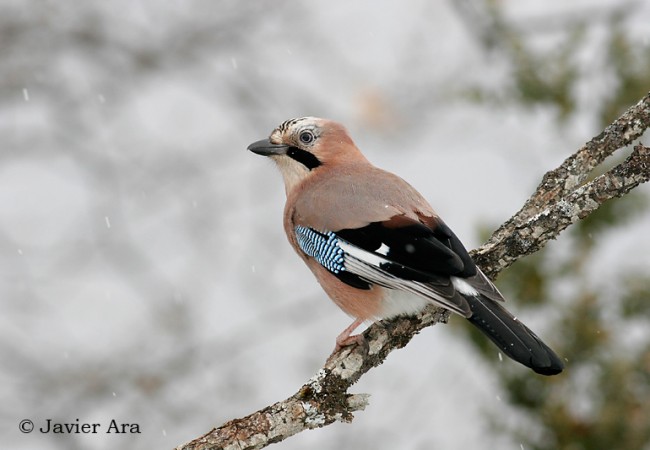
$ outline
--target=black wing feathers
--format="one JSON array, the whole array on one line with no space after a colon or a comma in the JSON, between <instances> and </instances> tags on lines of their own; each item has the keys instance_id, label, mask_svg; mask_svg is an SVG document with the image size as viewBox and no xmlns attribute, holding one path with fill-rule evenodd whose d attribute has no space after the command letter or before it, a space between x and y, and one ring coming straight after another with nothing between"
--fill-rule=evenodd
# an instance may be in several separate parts
<instances>
[{"instance_id":1,"label":"black wing feathers","mask_svg":"<svg viewBox=\"0 0 650 450\"><path fill-rule=\"evenodd\" d=\"M367 251L379 253L385 256L392 263L382 265L382 269L398 277L415 281L426 282L440 280L440 277L458 276L463 277L474 275L476 271L475 266L462 244L449 228L442 222L433 230L422 224L414 222L406 226L398 227L389 227L383 222L375 222L361 228L340 230L335 233L346 241Z\"/></svg>"},{"instance_id":2,"label":"black wing feathers","mask_svg":"<svg viewBox=\"0 0 650 450\"><path fill-rule=\"evenodd\" d=\"M376 222L359 229L346 229L335 232L340 238L366 251L375 253L381 271L403 280L410 280L404 285L417 294L431 295L433 299L463 315L486 335L508 356L543 375L553 375L561 372L564 366L560 358L529 329L498 304L504 299L499 291L477 268L459 239L454 234L442 221L438 221L433 229L416 222L401 220L398 227L394 222ZM462 278L475 290L476 294L459 294L452 284L450 277ZM349 285L358 287L351 282L366 284L365 278L350 274L354 279L346 280L338 277ZM377 282L380 277L367 279Z\"/></svg>"},{"instance_id":3,"label":"black wing feathers","mask_svg":"<svg viewBox=\"0 0 650 450\"><path fill-rule=\"evenodd\" d=\"M341 271L337 273L331 273L335 276L341 281L355 288L363 290L368 290L371 288L371 284L360 277L359 276L348 271Z\"/></svg>"},{"instance_id":4,"label":"black wing feathers","mask_svg":"<svg viewBox=\"0 0 650 450\"><path fill-rule=\"evenodd\" d=\"M458 238L444 222L439 221L437 226L433 231L433 236L460 258L464 268L459 272L451 275L457 276L462 278L471 277L477 273L476 267L473 261L464 246Z\"/></svg>"}]
</instances>

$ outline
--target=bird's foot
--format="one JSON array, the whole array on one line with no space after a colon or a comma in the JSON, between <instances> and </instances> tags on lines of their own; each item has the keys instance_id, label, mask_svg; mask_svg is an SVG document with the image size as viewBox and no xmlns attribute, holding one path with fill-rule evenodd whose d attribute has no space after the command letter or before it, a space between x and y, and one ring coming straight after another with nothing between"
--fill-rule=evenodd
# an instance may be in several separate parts
<instances>
[{"instance_id":1,"label":"bird's foot","mask_svg":"<svg viewBox=\"0 0 650 450\"><path fill-rule=\"evenodd\" d=\"M336 341L336 345L333 353L337 352L343 348L351 345L358 344L360 345L364 343L364 338L362 334L351 335L353 334L351 333L363 323L363 319L356 319L352 324L345 329L337 336Z\"/></svg>"}]
</instances>

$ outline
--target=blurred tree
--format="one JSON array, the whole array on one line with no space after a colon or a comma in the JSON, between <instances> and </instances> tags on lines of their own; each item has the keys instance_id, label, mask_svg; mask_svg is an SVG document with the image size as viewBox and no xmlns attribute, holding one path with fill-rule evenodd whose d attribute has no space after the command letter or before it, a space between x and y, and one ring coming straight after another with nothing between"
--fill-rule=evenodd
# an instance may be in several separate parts
<instances>
[{"instance_id":1,"label":"blurred tree","mask_svg":"<svg viewBox=\"0 0 650 450\"><path fill-rule=\"evenodd\" d=\"M640 45L627 37L620 17L617 15L612 18L610 25L611 29L606 56L607 60L607 65L613 73L615 82L614 86L600 111L600 117L601 123L606 124L610 122L616 117L630 104L634 102L647 91L650 85L650 45Z\"/></svg>"},{"instance_id":2,"label":"blurred tree","mask_svg":"<svg viewBox=\"0 0 650 450\"><path fill-rule=\"evenodd\" d=\"M487 361L496 366L509 401L529 423L528 427L512 427L491 416L492 425L508 430L525 448L544 449L645 449L650 448L650 328L650 280L646 268L640 267L630 271L612 269L606 279L595 281L589 272L602 243L637 216L648 210L648 198L641 191L609 204L570 229L562 238L562 248L548 248L513 265L498 281L507 297L515 299L531 311L546 311L540 316L556 318L544 334L556 351L567 358L567 370L562 375L549 379L533 376L512 366L502 365L482 338L467 327L462 327ZM490 20L482 20L482 30L478 35L485 48L501 50L512 66L510 87L504 99L532 106L543 104L557 107L561 121L575 112L578 104L576 87L585 80L578 67L581 40L593 17L587 16L575 20L560 44L545 52L534 50L530 43L529 27L516 27L507 23L500 4L490 0L470 2L489 13ZM633 13L635 8L616 8L601 16L607 26L606 50L600 55L611 79L611 87L605 97L597 99L601 106L595 114L601 126L606 126L626 108L647 93L650 86L650 46L637 43L626 33L623 18ZM496 96L478 88L473 98L483 101L493 101Z\"/></svg>"},{"instance_id":3,"label":"blurred tree","mask_svg":"<svg viewBox=\"0 0 650 450\"><path fill-rule=\"evenodd\" d=\"M601 94L600 105L594 112L601 126L607 125L646 93L650 84L650 46L646 43L636 42L626 28L626 21L636 13L643 4L633 0L571 14L566 12L527 21L519 24L510 23L504 16L503 5L496 0L464 0L452 3L481 47L506 59L510 68L509 84L506 88L497 90L474 86L467 90L468 96L478 101L497 102L514 102L526 106L551 106L557 108L558 118L562 121L578 111L580 104L580 86L589 78L597 78L608 83L608 89L589 93L593 95ZM605 28L606 32L602 52L591 58L587 65L582 54L588 33L594 33L597 28Z\"/></svg>"},{"instance_id":4,"label":"blurred tree","mask_svg":"<svg viewBox=\"0 0 650 450\"><path fill-rule=\"evenodd\" d=\"M574 449L643 449L650 445L650 422L646 420L650 413L650 386L648 372L650 361L650 337L644 330L650 329L650 317L646 314L650 300L650 280L642 270L622 275L613 270L610 279L595 283L589 273L589 262L595 258L599 242L633 216L646 209L640 195L635 194L626 199L607 204L591 217L572 229L562 240L571 250L560 255L552 249L542 251L508 270L499 281L500 287L511 297L526 304L532 309L553 308L560 312L546 334L554 337L552 346L568 359L567 371L557 378L546 380L516 371L500 368L501 379L512 403L544 431L539 435L517 429L512 431L527 448L544 449L570 448ZM493 353L483 348L482 353L490 360L495 360ZM570 286L564 294L556 286Z\"/></svg>"}]
</instances>

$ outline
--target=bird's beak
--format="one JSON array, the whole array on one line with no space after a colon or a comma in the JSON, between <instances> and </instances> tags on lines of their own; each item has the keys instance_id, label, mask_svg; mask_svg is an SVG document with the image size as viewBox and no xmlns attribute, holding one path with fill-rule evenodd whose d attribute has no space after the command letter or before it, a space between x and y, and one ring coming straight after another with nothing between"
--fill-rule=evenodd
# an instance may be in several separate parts
<instances>
[{"instance_id":1,"label":"bird's beak","mask_svg":"<svg viewBox=\"0 0 650 450\"><path fill-rule=\"evenodd\" d=\"M289 146L281 144L275 144L271 143L269 139L263 139L249 145L247 149L257 154L266 156L279 155L285 155Z\"/></svg>"}]
</instances>

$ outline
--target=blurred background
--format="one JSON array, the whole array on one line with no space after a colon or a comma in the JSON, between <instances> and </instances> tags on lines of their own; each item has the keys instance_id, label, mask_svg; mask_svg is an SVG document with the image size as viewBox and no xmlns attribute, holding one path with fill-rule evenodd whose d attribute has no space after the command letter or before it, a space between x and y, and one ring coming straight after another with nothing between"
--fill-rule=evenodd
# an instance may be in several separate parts
<instances>
[{"instance_id":1,"label":"blurred background","mask_svg":"<svg viewBox=\"0 0 650 450\"><path fill-rule=\"evenodd\" d=\"M426 196L469 248L475 248L531 194L544 172L554 167L650 90L650 3L622 0L533 2L529 0L387 1L240 2L234 0L34 2L0 0L0 447L47 450L172 448L213 428L292 394L319 369L333 348L335 336L351 321L330 302L287 243L282 228L283 184L272 162L246 151L247 144L267 136L283 120L308 114L343 121L369 160L404 177ZM650 189L644 185L569 230L541 252L518 262L497 280L514 312L568 360L565 374L545 379L510 361L500 361L496 347L473 335L462 318L428 329L359 382L351 391L372 393L369 407L350 425L338 424L292 437L277 448L355 448L650 449ZM21 434L17 426L25 418L42 427L46 420L103 424L96 435ZM140 434L103 434L111 420L139 424Z\"/></svg>"}]
</instances>

